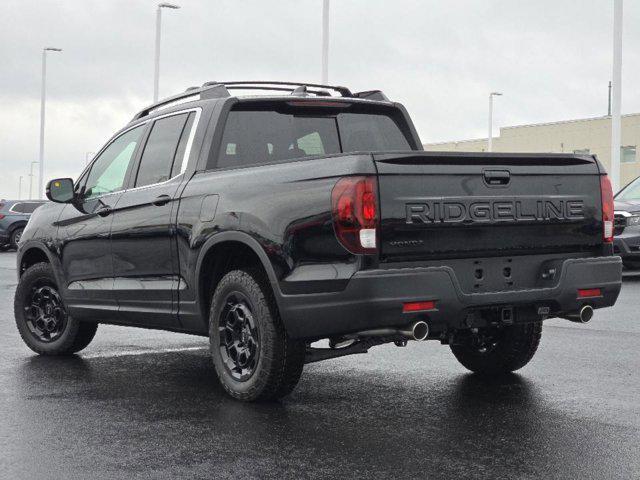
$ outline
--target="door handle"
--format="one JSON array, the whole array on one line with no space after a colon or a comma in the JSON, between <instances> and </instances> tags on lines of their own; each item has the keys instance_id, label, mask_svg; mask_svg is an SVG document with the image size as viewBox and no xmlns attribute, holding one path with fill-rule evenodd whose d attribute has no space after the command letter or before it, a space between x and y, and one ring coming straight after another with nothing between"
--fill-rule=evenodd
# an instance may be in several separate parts
<instances>
[{"instance_id":1,"label":"door handle","mask_svg":"<svg viewBox=\"0 0 640 480\"><path fill-rule=\"evenodd\" d=\"M157 197L156 198L152 203L156 206L162 206L167 204L171 199L172 198L168 195L164 194Z\"/></svg>"},{"instance_id":2,"label":"door handle","mask_svg":"<svg viewBox=\"0 0 640 480\"><path fill-rule=\"evenodd\" d=\"M105 217L111 214L112 210L112 208L106 205L102 207L96 212L98 216Z\"/></svg>"},{"instance_id":3,"label":"door handle","mask_svg":"<svg viewBox=\"0 0 640 480\"><path fill-rule=\"evenodd\" d=\"M488 170L484 172L484 179L487 184L491 186L503 186L508 184L510 180L510 172L506 170Z\"/></svg>"}]
</instances>

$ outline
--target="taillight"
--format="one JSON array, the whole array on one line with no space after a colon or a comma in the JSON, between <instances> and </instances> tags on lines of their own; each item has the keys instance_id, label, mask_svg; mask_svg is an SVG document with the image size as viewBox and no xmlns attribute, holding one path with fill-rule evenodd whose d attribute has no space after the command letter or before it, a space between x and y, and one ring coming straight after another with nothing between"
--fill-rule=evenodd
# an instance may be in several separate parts
<instances>
[{"instance_id":1,"label":"taillight","mask_svg":"<svg viewBox=\"0 0 640 480\"><path fill-rule=\"evenodd\" d=\"M375 177L367 176L345 177L340 179L333 188L331 196L334 227L336 235L343 246L352 253L361 254L377 254L377 226L378 216L377 193L377 183Z\"/></svg>"},{"instance_id":2,"label":"taillight","mask_svg":"<svg viewBox=\"0 0 640 480\"><path fill-rule=\"evenodd\" d=\"M603 233L603 239L605 243L609 243L613 242L614 230L614 204L612 187L608 176L606 174L601 177L600 187L601 185L602 209Z\"/></svg>"},{"instance_id":3,"label":"taillight","mask_svg":"<svg viewBox=\"0 0 640 480\"><path fill-rule=\"evenodd\" d=\"M5 215L4 214L0 214L0 220L4 219L5 217Z\"/></svg>"}]
</instances>

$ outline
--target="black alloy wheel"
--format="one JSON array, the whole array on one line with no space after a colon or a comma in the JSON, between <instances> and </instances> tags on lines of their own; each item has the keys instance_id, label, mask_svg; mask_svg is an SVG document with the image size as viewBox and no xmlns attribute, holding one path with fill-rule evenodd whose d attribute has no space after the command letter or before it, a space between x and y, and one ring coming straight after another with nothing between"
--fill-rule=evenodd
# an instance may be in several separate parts
<instances>
[{"instance_id":1,"label":"black alloy wheel","mask_svg":"<svg viewBox=\"0 0 640 480\"><path fill-rule=\"evenodd\" d=\"M218 283L212 296L209 320L210 349L215 370L222 386L227 393L238 400L249 401L275 400L289 394L298 382L304 366L306 343L302 340L289 338L279 314L273 291L264 272L256 268L227 272Z\"/></svg>"},{"instance_id":2,"label":"black alloy wheel","mask_svg":"<svg viewBox=\"0 0 640 480\"><path fill-rule=\"evenodd\" d=\"M98 323L89 321L85 322L79 321L69 314L62 297L51 265L43 262L28 267L21 275L16 290L14 300L14 314L17 327L21 337L26 345L35 352L42 355L68 355L78 352L88 346L96 334Z\"/></svg>"},{"instance_id":3,"label":"black alloy wheel","mask_svg":"<svg viewBox=\"0 0 640 480\"><path fill-rule=\"evenodd\" d=\"M228 294L224 301L224 305L219 316L218 326L220 333L220 353L225 367L234 380L242 382L248 380L255 372L260 354L260 345L259 332L250 302L245 295L234 290Z\"/></svg>"},{"instance_id":4,"label":"black alloy wheel","mask_svg":"<svg viewBox=\"0 0 640 480\"><path fill-rule=\"evenodd\" d=\"M54 341L63 333L67 323L67 315L61 298L55 287L44 282L40 282L32 287L30 294L25 297L24 307L26 323L32 335L38 340L42 342L47 343Z\"/></svg>"}]
</instances>

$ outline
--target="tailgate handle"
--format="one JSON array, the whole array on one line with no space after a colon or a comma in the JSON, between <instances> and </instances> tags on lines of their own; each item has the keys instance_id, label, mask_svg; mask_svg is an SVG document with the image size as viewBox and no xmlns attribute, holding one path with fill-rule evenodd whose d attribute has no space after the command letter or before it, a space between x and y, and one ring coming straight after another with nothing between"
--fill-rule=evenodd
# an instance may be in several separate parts
<instances>
[{"instance_id":1,"label":"tailgate handle","mask_svg":"<svg viewBox=\"0 0 640 480\"><path fill-rule=\"evenodd\" d=\"M510 172L506 170L488 170L484 172L484 179L487 184L491 186L500 186L507 185L510 180Z\"/></svg>"}]
</instances>

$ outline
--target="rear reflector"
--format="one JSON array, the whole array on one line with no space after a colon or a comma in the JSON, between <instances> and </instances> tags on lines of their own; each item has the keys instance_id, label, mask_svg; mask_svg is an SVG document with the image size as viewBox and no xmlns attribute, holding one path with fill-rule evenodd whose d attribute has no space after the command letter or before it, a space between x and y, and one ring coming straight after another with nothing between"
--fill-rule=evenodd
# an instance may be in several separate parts
<instances>
[{"instance_id":1,"label":"rear reflector","mask_svg":"<svg viewBox=\"0 0 640 480\"><path fill-rule=\"evenodd\" d=\"M422 302L411 302L403 304L403 313L409 313L422 311L435 310L435 301L426 301Z\"/></svg>"},{"instance_id":2,"label":"rear reflector","mask_svg":"<svg viewBox=\"0 0 640 480\"><path fill-rule=\"evenodd\" d=\"M578 298L580 298L601 297L602 293L600 288L595 288L591 289L579 289L578 292Z\"/></svg>"}]
</instances>

